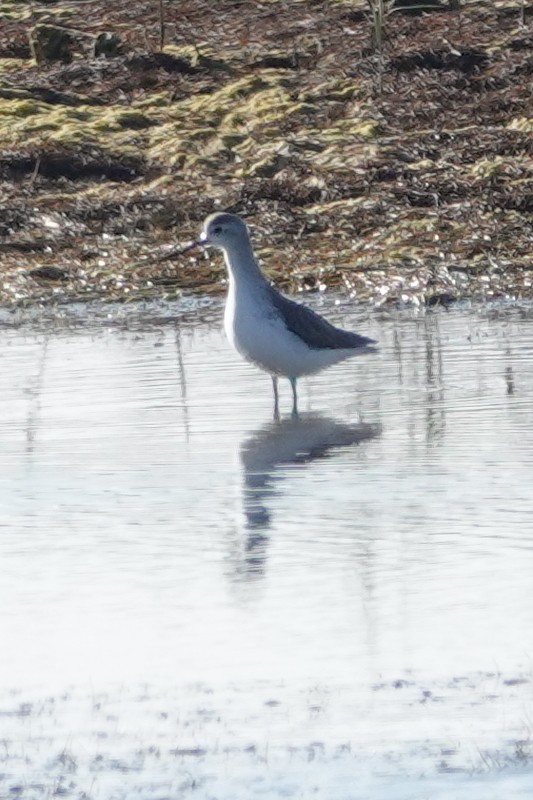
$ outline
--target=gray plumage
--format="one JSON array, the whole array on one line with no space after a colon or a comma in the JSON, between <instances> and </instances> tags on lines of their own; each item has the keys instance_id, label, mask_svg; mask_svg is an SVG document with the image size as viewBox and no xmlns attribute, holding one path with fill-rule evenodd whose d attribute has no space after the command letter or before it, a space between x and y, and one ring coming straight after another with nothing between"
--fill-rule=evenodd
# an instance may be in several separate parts
<instances>
[{"instance_id":1,"label":"gray plumage","mask_svg":"<svg viewBox=\"0 0 533 800\"><path fill-rule=\"evenodd\" d=\"M283 296L270 285L260 269L255 257L246 224L236 215L225 213L214 213L206 219L199 239L182 252L198 245L215 246L223 251L229 277L229 287L224 316L224 325L228 339L234 348L247 360L271 375L274 395L274 417L279 420L278 378L283 375L290 381L293 397L293 415L298 415L296 380L304 375L311 375L351 356L376 352L374 339L337 328L312 310Z\"/></svg>"},{"instance_id":2,"label":"gray plumage","mask_svg":"<svg viewBox=\"0 0 533 800\"><path fill-rule=\"evenodd\" d=\"M333 349L353 349L364 348L368 352L373 352L372 345L376 344L375 340L336 327L309 308L291 300L282 295L273 287L269 285L269 298L272 304L279 313L287 329L302 340L309 347L316 350Z\"/></svg>"}]
</instances>

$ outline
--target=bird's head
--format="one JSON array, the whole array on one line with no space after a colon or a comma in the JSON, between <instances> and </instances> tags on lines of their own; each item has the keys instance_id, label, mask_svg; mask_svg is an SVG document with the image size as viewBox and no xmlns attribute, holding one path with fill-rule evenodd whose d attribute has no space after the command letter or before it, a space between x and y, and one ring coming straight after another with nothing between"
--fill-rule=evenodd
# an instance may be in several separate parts
<instances>
[{"instance_id":1,"label":"bird's head","mask_svg":"<svg viewBox=\"0 0 533 800\"><path fill-rule=\"evenodd\" d=\"M216 247L223 250L232 250L249 241L249 236L246 224L237 215L222 212L218 212L207 217L204 223L202 231L198 239L185 248L182 252L198 246L209 246Z\"/></svg>"},{"instance_id":2,"label":"bird's head","mask_svg":"<svg viewBox=\"0 0 533 800\"><path fill-rule=\"evenodd\" d=\"M205 220L203 228L199 238L199 244L207 245L217 247L221 249L229 249L237 243L248 240L248 230L246 225L238 216L227 213L216 213L211 215Z\"/></svg>"}]
</instances>

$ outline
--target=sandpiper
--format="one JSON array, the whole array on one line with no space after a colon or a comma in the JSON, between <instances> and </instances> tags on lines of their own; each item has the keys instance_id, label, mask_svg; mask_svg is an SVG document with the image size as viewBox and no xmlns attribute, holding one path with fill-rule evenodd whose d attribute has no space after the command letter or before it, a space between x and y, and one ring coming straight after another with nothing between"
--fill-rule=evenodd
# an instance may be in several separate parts
<instances>
[{"instance_id":1,"label":"sandpiper","mask_svg":"<svg viewBox=\"0 0 533 800\"><path fill-rule=\"evenodd\" d=\"M275 400L274 414L279 417L278 377L287 377L291 383L293 396L293 415L298 415L296 382L299 377L315 373L340 361L359 354L377 352L373 345L377 343L370 338L337 328L312 310L283 296L271 285L262 273L255 258L247 226L238 216L228 213L215 213L206 218L200 237L179 252L183 253L197 246L211 246L222 250L229 276L229 289L225 308L224 325L226 334L233 347L247 360L271 375Z\"/></svg>"}]
</instances>

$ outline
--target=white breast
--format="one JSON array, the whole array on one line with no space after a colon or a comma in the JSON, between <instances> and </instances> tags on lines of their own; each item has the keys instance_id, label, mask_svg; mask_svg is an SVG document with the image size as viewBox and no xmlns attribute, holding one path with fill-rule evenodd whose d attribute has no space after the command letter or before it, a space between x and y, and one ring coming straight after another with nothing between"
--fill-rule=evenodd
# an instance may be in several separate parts
<instances>
[{"instance_id":1,"label":"white breast","mask_svg":"<svg viewBox=\"0 0 533 800\"><path fill-rule=\"evenodd\" d=\"M313 373L354 354L352 350L323 350L311 349L297 336L289 331L267 297L258 288L257 283L251 286L230 284L225 310L224 325L228 340L241 356L271 374L294 378Z\"/></svg>"}]
</instances>

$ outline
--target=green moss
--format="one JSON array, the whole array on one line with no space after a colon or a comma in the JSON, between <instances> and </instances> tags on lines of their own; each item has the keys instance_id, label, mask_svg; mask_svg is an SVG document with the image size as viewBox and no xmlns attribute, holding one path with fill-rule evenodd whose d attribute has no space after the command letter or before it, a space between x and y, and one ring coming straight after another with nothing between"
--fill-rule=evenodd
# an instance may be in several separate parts
<instances>
[{"instance_id":1,"label":"green moss","mask_svg":"<svg viewBox=\"0 0 533 800\"><path fill-rule=\"evenodd\" d=\"M20 70L26 68L30 62L29 60L20 58L0 58L0 73L4 72L8 72Z\"/></svg>"},{"instance_id":2,"label":"green moss","mask_svg":"<svg viewBox=\"0 0 533 800\"><path fill-rule=\"evenodd\" d=\"M421 171L430 170L435 167L435 162L430 159L423 159L417 162L412 162L406 165L406 169L412 172L416 172Z\"/></svg>"},{"instance_id":3,"label":"green moss","mask_svg":"<svg viewBox=\"0 0 533 800\"><path fill-rule=\"evenodd\" d=\"M234 170L235 175L273 176L284 164L278 153L287 145L287 139L280 134L280 123L285 124L291 116L312 111L314 107L296 91L298 83L296 76L288 76L285 70L267 69L229 81L209 94L197 94L174 103L165 92L143 97L128 108L90 106L68 107L41 103L25 98L0 101L0 134L4 142L22 142L29 147L40 147L46 140L67 145L97 144L103 151L130 152L132 148L145 153L151 163L195 171L200 164L207 172L219 170L220 166L238 160ZM346 148L353 148L354 138L373 139L379 126L374 119L355 115L337 121L330 128L305 131L306 135L325 150L337 148L337 157L344 158ZM327 103L332 96L348 97L353 88L348 82L335 80L319 87L315 97L324 96ZM177 54L193 56L193 49L168 48ZM327 164L328 153L321 160ZM354 112L363 110L354 105Z\"/></svg>"},{"instance_id":4,"label":"green moss","mask_svg":"<svg viewBox=\"0 0 533 800\"><path fill-rule=\"evenodd\" d=\"M331 127L317 132L318 140L328 144L335 144L337 147L352 141L354 136L365 138L374 138L378 131L379 127L378 123L373 120L359 120L345 119Z\"/></svg>"},{"instance_id":5,"label":"green moss","mask_svg":"<svg viewBox=\"0 0 533 800\"><path fill-rule=\"evenodd\" d=\"M134 111L121 111L116 109L112 109L102 114L96 113L93 118L95 131L108 132L121 131L125 129L136 130L142 130L150 127L154 124L152 120L144 114Z\"/></svg>"},{"instance_id":6,"label":"green moss","mask_svg":"<svg viewBox=\"0 0 533 800\"><path fill-rule=\"evenodd\" d=\"M377 157L379 150L376 143L343 141L335 140L332 144L314 157L313 161L315 165L322 173L334 171L339 175L353 174L354 169L364 167L369 161Z\"/></svg>"},{"instance_id":7,"label":"green moss","mask_svg":"<svg viewBox=\"0 0 533 800\"><path fill-rule=\"evenodd\" d=\"M48 3L43 2L38 5L28 2L28 0L0 0L0 18L7 20L20 22L30 20L37 21L41 15L45 15L48 19L53 16L57 19L63 19L77 14L78 12L76 8L68 4Z\"/></svg>"},{"instance_id":8,"label":"green moss","mask_svg":"<svg viewBox=\"0 0 533 800\"><path fill-rule=\"evenodd\" d=\"M497 176L518 177L525 172L533 173L533 165L531 159L526 156L491 156L493 157L479 159L466 170L467 174L479 179L489 179Z\"/></svg>"},{"instance_id":9,"label":"green moss","mask_svg":"<svg viewBox=\"0 0 533 800\"><path fill-rule=\"evenodd\" d=\"M323 203L315 204L304 209L305 213L309 214L310 216L334 214L336 217L340 214L351 214L360 206L369 203L366 197L358 197L352 198L336 200Z\"/></svg>"},{"instance_id":10,"label":"green moss","mask_svg":"<svg viewBox=\"0 0 533 800\"><path fill-rule=\"evenodd\" d=\"M516 130L529 133L529 132L533 132L533 117L520 117L512 120L508 123L506 127L511 130Z\"/></svg>"},{"instance_id":11,"label":"green moss","mask_svg":"<svg viewBox=\"0 0 533 800\"><path fill-rule=\"evenodd\" d=\"M17 2L13 0L3 0L0 4L0 17L7 21L8 20L24 21L30 19L32 15L31 9L28 2Z\"/></svg>"},{"instance_id":12,"label":"green moss","mask_svg":"<svg viewBox=\"0 0 533 800\"><path fill-rule=\"evenodd\" d=\"M356 95L360 87L358 81L347 79L331 79L321 83L312 89L306 91L301 94L301 100L311 103L336 102L340 102L345 103Z\"/></svg>"},{"instance_id":13,"label":"green moss","mask_svg":"<svg viewBox=\"0 0 533 800\"><path fill-rule=\"evenodd\" d=\"M138 99L135 103L135 107L138 111L142 111L146 109L168 109L174 105L171 99L170 94L167 90L163 92L155 92Z\"/></svg>"},{"instance_id":14,"label":"green moss","mask_svg":"<svg viewBox=\"0 0 533 800\"><path fill-rule=\"evenodd\" d=\"M4 124L6 116L14 119L31 117L35 115L44 113L48 108L43 104L31 99L10 99L0 101L0 112L2 120L0 124Z\"/></svg>"},{"instance_id":15,"label":"green moss","mask_svg":"<svg viewBox=\"0 0 533 800\"><path fill-rule=\"evenodd\" d=\"M210 71L232 71L231 62L235 60L236 54L232 54L230 50L224 50L222 59L220 52L215 51L208 43L200 42L196 46L188 45L181 45L179 46L170 44L165 46L165 53L188 61L192 66L201 68Z\"/></svg>"},{"instance_id":16,"label":"green moss","mask_svg":"<svg viewBox=\"0 0 533 800\"><path fill-rule=\"evenodd\" d=\"M245 174L252 177L271 178L287 166L288 161L287 157L279 153L275 153L271 157L263 159L251 165L250 168L245 171Z\"/></svg>"},{"instance_id":17,"label":"green moss","mask_svg":"<svg viewBox=\"0 0 533 800\"><path fill-rule=\"evenodd\" d=\"M294 101L288 89L292 84L287 84L286 76L275 70L265 70L260 76L252 75L232 81L210 94L193 96L177 104L168 106L160 117L162 123L150 132L148 150L151 160L171 165L194 166L199 156L215 169L219 158L229 150L250 161L270 155L272 138L279 144L278 123L299 110L302 104ZM266 146L269 151L261 156L259 152L261 146Z\"/></svg>"},{"instance_id":18,"label":"green moss","mask_svg":"<svg viewBox=\"0 0 533 800\"><path fill-rule=\"evenodd\" d=\"M31 149L36 149L53 142L66 146L97 145L103 150L129 152L134 145L130 141L129 127L136 129L133 120L138 121L138 115L133 112L90 106L70 107L46 104L27 99L0 100L0 136L3 144Z\"/></svg>"}]
</instances>

